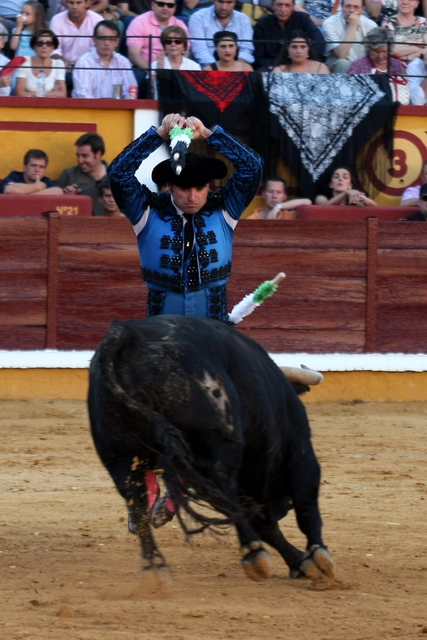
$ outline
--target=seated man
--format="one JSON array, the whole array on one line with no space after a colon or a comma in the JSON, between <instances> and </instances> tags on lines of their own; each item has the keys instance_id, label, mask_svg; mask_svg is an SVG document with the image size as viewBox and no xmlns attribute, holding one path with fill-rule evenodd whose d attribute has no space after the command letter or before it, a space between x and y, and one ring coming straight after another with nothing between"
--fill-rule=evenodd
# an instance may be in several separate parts
<instances>
[{"instance_id":1,"label":"seated man","mask_svg":"<svg viewBox=\"0 0 427 640\"><path fill-rule=\"evenodd\" d=\"M406 188L401 197L400 206L419 206L420 193L421 187L427 184L427 161L425 161L422 166L421 177L421 185L417 185Z\"/></svg>"},{"instance_id":2,"label":"seated man","mask_svg":"<svg viewBox=\"0 0 427 640\"><path fill-rule=\"evenodd\" d=\"M94 31L94 38L95 48L82 56L78 59L73 70L73 88L72 97L81 98L111 98L118 97L126 99L130 98L129 87L138 84L131 69L131 65L128 59L115 51L120 39L119 28L113 20L103 20L96 25ZM119 85L119 95L115 94L114 85Z\"/></svg>"},{"instance_id":3,"label":"seated man","mask_svg":"<svg viewBox=\"0 0 427 640\"><path fill-rule=\"evenodd\" d=\"M110 165L109 173L112 192L119 207L129 219L137 236L143 277L148 287L148 315L173 314L210 317L223 321L228 320L226 286L231 270L232 246L235 226L257 191L261 175L262 161L256 153L217 126L212 130L205 127L201 121L194 117L185 118L178 114L168 114L157 129L153 127L130 144ZM174 171L170 160L163 161L154 168L152 176L154 184L170 184L170 191L154 194L135 177L135 172L143 161L169 138L169 133L175 126L192 128L195 140L204 140L214 149L222 153L234 165L234 171L227 184L216 192L210 192L209 185L212 179L223 179L228 172L224 162L218 158L192 152L187 152L185 166L178 176Z\"/></svg>"},{"instance_id":4,"label":"seated man","mask_svg":"<svg viewBox=\"0 0 427 640\"><path fill-rule=\"evenodd\" d=\"M365 55L365 47L363 43L366 35L373 29L377 27L376 23L363 15L364 7L364 0L342 0L342 12L331 16L324 21L322 28L327 44L326 48L328 55L326 61L328 67L332 73L346 73L351 63Z\"/></svg>"},{"instance_id":5,"label":"seated man","mask_svg":"<svg viewBox=\"0 0 427 640\"><path fill-rule=\"evenodd\" d=\"M273 14L264 16L258 20L254 30L255 56L255 64L257 68L265 70L272 69L284 43L290 40L291 34L295 31L301 30L307 33L312 42L312 47L320 60L324 59L325 40L321 31L305 12L295 10L295 0L274 0L272 6Z\"/></svg>"},{"instance_id":6,"label":"seated man","mask_svg":"<svg viewBox=\"0 0 427 640\"><path fill-rule=\"evenodd\" d=\"M235 10L236 0L215 0L212 6L198 11L192 15L189 21L189 29L191 41L192 52L195 59L202 67L215 63L214 51L215 47L213 37L217 32L225 30L235 33L239 42L239 60L251 65L254 61L253 52L253 33L251 21L247 15Z\"/></svg>"},{"instance_id":7,"label":"seated man","mask_svg":"<svg viewBox=\"0 0 427 640\"><path fill-rule=\"evenodd\" d=\"M54 56L61 57L69 72L77 59L94 47L91 37L93 34L95 25L103 19L99 14L89 9L92 0L65 0L64 3L66 10L57 14L51 19L50 26L51 30L56 34L59 40L59 48L54 52Z\"/></svg>"},{"instance_id":8,"label":"seated man","mask_svg":"<svg viewBox=\"0 0 427 640\"><path fill-rule=\"evenodd\" d=\"M120 210L116 203L112 194L108 179L104 179L106 180L102 180L99 186L99 199L102 205L103 209L103 215L107 217L124 217L124 214Z\"/></svg>"},{"instance_id":9,"label":"seated man","mask_svg":"<svg viewBox=\"0 0 427 640\"><path fill-rule=\"evenodd\" d=\"M23 172L12 171L3 181L0 187L0 193L6 194L25 195L63 195L63 189L45 175L47 169L48 157L44 151L37 149L31 149L25 154L23 162Z\"/></svg>"},{"instance_id":10,"label":"seated man","mask_svg":"<svg viewBox=\"0 0 427 640\"><path fill-rule=\"evenodd\" d=\"M405 221L427 221L427 184L423 184L420 189L420 193L418 202L419 210L416 214L404 218Z\"/></svg>"},{"instance_id":11,"label":"seated man","mask_svg":"<svg viewBox=\"0 0 427 640\"><path fill-rule=\"evenodd\" d=\"M256 210L246 219L257 220L263 219L272 220L294 219L296 206L304 205L308 205L312 204L310 200L302 198L301 199L287 200L286 187L286 181L279 177L273 176L265 181L264 187L262 193L264 200L264 207Z\"/></svg>"},{"instance_id":12,"label":"seated man","mask_svg":"<svg viewBox=\"0 0 427 640\"><path fill-rule=\"evenodd\" d=\"M106 178L107 172L107 164L102 158L105 152L105 145L101 135L94 133L87 133L79 137L75 144L76 146L77 165L64 170L59 177L58 184L64 189L64 193L69 194L77 194L86 195L92 198L93 204L93 215L98 216L103 216L103 208L99 198L98 188L101 181Z\"/></svg>"}]
</instances>

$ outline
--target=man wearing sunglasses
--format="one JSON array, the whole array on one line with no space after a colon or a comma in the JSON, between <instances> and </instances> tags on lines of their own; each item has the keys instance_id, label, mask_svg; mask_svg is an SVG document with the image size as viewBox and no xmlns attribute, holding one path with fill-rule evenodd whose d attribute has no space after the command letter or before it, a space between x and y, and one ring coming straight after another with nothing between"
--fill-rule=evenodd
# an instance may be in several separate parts
<instances>
[{"instance_id":1,"label":"man wearing sunglasses","mask_svg":"<svg viewBox=\"0 0 427 640\"><path fill-rule=\"evenodd\" d=\"M211 130L206 128L200 120L194 117L185 118L177 113L165 116L159 128L152 127L127 147L110 165L109 174L111 189L118 206L129 219L137 236L143 277L148 287L147 315L172 314L210 317L223 321L228 320L226 287L231 268L233 233L240 217L257 192L262 172L262 161L256 153L217 126ZM187 153L185 166L179 174L175 173L170 160L163 161L154 168L151 179L157 184L168 184L169 191L156 194L152 192L135 177L135 172L146 158L169 139L169 133L175 126L192 128L195 140L205 140L207 144L224 155L235 168L226 185L211 193L208 184L214 179L223 179L227 173L227 166L219 158L192 152Z\"/></svg>"},{"instance_id":2,"label":"man wearing sunglasses","mask_svg":"<svg viewBox=\"0 0 427 640\"><path fill-rule=\"evenodd\" d=\"M427 221L427 184L423 184L420 190L420 196L418 201L418 205L420 210L415 214L404 218L405 221Z\"/></svg>"},{"instance_id":3,"label":"man wearing sunglasses","mask_svg":"<svg viewBox=\"0 0 427 640\"><path fill-rule=\"evenodd\" d=\"M132 63L139 69L146 70L150 67L152 62L156 61L159 53L163 51L163 47L160 40L161 33L168 26L180 26L188 35L188 30L185 24L174 16L176 5L175 0L153 0L151 4L152 10L138 16L132 20L126 32L127 38L128 56Z\"/></svg>"}]
</instances>

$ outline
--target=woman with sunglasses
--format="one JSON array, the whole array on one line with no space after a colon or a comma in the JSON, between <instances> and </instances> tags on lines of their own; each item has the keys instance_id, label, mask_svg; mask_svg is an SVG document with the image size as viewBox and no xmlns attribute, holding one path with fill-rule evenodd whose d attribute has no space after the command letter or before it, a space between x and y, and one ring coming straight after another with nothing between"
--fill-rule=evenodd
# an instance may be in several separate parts
<instances>
[{"instance_id":1,"label":"woman with sunglasses","mask_svg":"<svg viewBox=\"0 0 427 640\"><path fill-rule=\"evenodd\" d=\"M54 32L48 29L41 29L32 36L30 41L30 45L37 54L27 59L23 66L16 73L17 79L15 95L22 97L37 97L37 84L39 71L43 70L45 74L45 89L47 97L57 97L66 98L65 70L64 61L57 59L51 59L52 52L60 45L58 39Z\"/></svg>"},{"instance_id":2,"label":"woman with sunglasses","mask_svg":"<svg viewBox=\"0 0 427 640\"><path fill-rule=\"evenodd\" d=\"M178 26L169 26L164 29L160 37L160 40L163 47L163 51L158 53L157 57L157 61L153 62L152 67L154 69L194 70L202 70L199 64L185 56L188 44L188 38L184 29Z\"/></svg>"}]
</instances>

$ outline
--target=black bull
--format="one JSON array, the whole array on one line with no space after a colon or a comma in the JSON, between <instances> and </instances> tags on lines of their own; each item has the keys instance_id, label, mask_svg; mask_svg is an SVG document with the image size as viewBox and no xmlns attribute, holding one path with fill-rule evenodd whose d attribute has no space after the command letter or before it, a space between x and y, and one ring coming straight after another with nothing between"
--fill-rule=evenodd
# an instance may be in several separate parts
<instances>
[{"instance_id":1,"label":"black bull","mask_svg":"<svg viewBox=\"0 0 427 640\"><path fill-rule=\"evenodd\" d=\"M135 321L115 322L94 355L90 369L89 412L93 438L99 455L125 501L141 543L144 570L156 571L167 566L152 536L145 473L149 470L161 470L165 483L176 506L181 524L186 528L180 514L186 511L203 528L212 524L231 523L236 526L241 547L242 563L246 574L256 581L269 576L269 557L263 546L264 541L275 548L288 564L292 578L306 574L313 579L334 574L334 564L322 540L318 497L320 470L310 439L310 429L304 407L293 386L260 345L241 334L234 327L208 319L164 315ZM278 522L291 508L295 509L298 526L308 540L305 553L288 542L279 529ZM196 507L200 502L207 503L218 513L208 517Z\"/></svg>"}]
</instances>

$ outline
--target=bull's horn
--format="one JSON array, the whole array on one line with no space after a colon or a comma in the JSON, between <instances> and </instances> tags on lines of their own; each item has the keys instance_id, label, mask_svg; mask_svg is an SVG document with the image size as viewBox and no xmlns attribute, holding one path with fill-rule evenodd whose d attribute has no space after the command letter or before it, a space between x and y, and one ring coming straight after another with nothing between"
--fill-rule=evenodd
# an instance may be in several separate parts
<instances>
[{"instance_id":1,"label":"bull's horn","mask_svg":"<svg viewBox=\"0 0 427 640\"><path fill-rule=\"evenodd\" d=\"M284 374L291 382L305 384L313 386L321 383L323 379L322 373L312 370L308 368L303 365L301 365L302 368L295 367L281 366L280 368Z\"/></svg>"}]
</instances>

